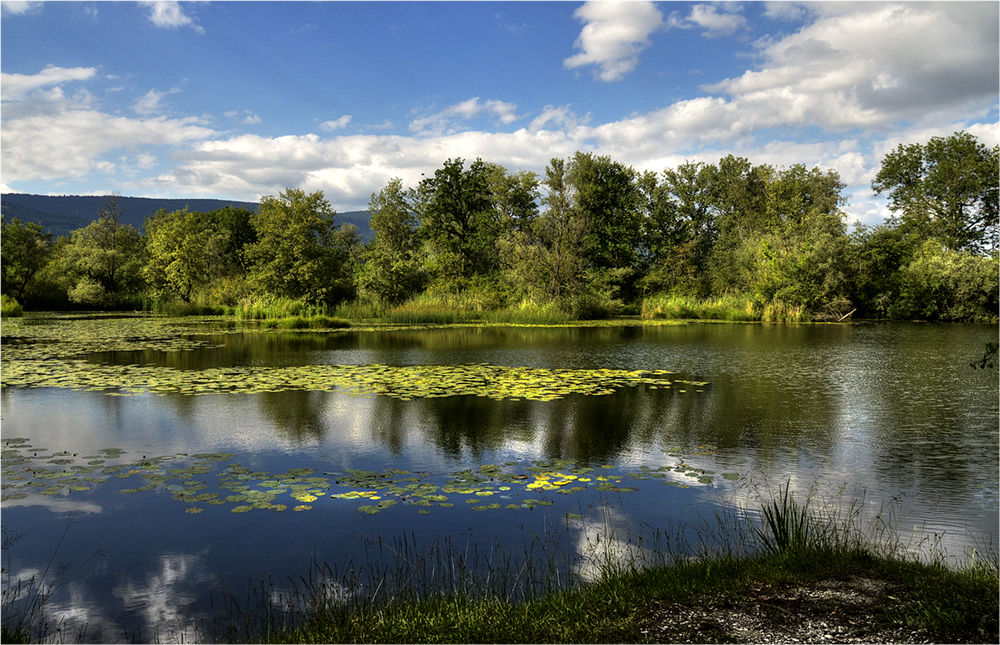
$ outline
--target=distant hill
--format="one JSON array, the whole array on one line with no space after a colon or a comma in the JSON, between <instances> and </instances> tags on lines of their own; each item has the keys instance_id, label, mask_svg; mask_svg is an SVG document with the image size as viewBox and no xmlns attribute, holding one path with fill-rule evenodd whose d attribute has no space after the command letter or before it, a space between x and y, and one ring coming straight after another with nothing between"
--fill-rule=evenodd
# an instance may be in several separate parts
<instances>
[{"instance_id":1,"label":"distant hill","mask_svg":"<svg viewBox=\"0 0 1000 645\"><path fill-rule=\"evenodd\" d=\"M16 217L23 222L38 222L56 237L66 235L72 231L86 226L98 217L98 211L106 198L102 196L49 196L14 193L0 194L0 208L7 222ZM256 211L259 203L230 200L204 199L164 199L120 196L118 200L119 205L124 211L123 222L143 231L145 219L162 208L172 212L186 207L193 212L207 212L228 206L241 207ZM366 242L374 236L369 226L369 215L367 211L352 211L336 214L337 224L351 223L355 225Z\"/></svg>"}]
</instances>

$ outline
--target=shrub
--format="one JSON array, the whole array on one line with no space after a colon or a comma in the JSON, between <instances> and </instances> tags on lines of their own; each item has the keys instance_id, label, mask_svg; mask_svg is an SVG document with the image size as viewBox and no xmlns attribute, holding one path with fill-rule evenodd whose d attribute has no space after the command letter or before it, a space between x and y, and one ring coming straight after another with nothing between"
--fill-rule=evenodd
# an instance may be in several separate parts
<instances>
[{"instance_id":1,"label":"shrub","mask_svg":"<svg viewBox=\"0 0 1000 645\"><path fill-rule=\"evenodd\" d=\"M23 315L23 308L15 299L4 294L0 294L0 316L5 317L19 317Z\"/></svg>"}]
</instances>

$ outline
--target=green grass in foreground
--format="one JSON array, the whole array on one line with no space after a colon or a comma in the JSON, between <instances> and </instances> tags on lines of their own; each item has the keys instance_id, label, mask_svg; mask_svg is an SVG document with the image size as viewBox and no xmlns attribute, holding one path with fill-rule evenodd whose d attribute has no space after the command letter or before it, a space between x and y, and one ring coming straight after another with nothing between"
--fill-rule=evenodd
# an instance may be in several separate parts
<instances>
[{"instance_id":1,"label":"green grass in foreground","mask_svg":"<svg viewBox=\"0 0 1000 645\"><path fill-rule=\"evenodd\" d=\"M912 641L914 635L933 642L998 642L998 563L995 550L985 562L974 557L960 568L949 568L940 552L931 563L917 561L894 530L899 517L891 509L863 522L864 505L855 501L845 507L829 505L817 511L809 499L800 503L790 494L788 484L762 501L758 518L727 512L706 523L693 556L658 552L652 556L632 544L623 551L607 548L621 538L598 540L596 553L601 575L597 583L532 595L522 602L466 584L457 591L413 595L410 587L386 594L380 602L363 602L352 607L332 602L316 602L296 627L255 635L270 642L409 643L531 642L535 643L650 642L654 636L667 642L744 642L745 636L722 620L708 626L700 622L686 627L655 607L683 605L700 606L709 599L754 616L771 609L775 621L804 621L804 616L760 601L775 589L810 589L818 585L861 585L865 599L863 614L852 615L857 607L826 603L816 620L860 621L864 639ZM509 576L508 561L500 557L501 566L491 566L490 576Z\"/></svg>"},{"instance_id":2,"label":"green grass in foreground","mask_svg":"<svg viewBox=\"0 0 1000 645\"><path fill-rule=\"evenodd\" d=\"M591 566L587 575L582 560L567 560L567 545L549 533L525 541L525 558L514 557L508 547L479 548L446 540L423 552L407 539L370 538L364 545L369 555L392 554L381 566L347 564L349 575L336 575L327 565L319 566L289 592L278 593L273 585L251 588L242 607L231 596L224 611L222 634L200 640L239 642L349 643L526 642L539 643L634 642L744 642L748 639L724 615L765 616L764 625L786 635L808 621L845 627L861 642L998 642L998 558L992 548L987 558L971 556L960 568L946 566L946 555L933 549L931 562L919 562L896 532L898 509L879 509L873 518L863 518L867 505L856 500L846 505L831 502L816 510L810 498L798 503L786 485L775 494L766 494L757 512L728 508L696 526L697 544L692 546L682 536L656 532L651 542L614 528L615 510L604 504L604 530L586 535L586 546L568 547ZM3 594L3 642L26 642L33 637L51 641L45 603L66 578L51 582L47 572L26 580L14 580L10 573ZM843 600L808 601L814 589L846 588L862 600L859 605ZM694 621L676 620L679 612L691 607L723 609ZM20 538L4 530L4 551ZM577 573L568 587L566 564ZM367 589L362 597L351 596L355 589ZM596 574L596 583L581 582Z\"/></svg>"},{"instance_id":3,"label":"green grass in foreground","mask_svg":"<svg viewBox=\"0 0 1000 645\"><path fill-rule=\"evenodd\" d=\"M761 589L790 584L807 586L818 581L862 576L891 583L891 589L872 603L876 628L901 628L907 633L917 632L935 642L997 642L997 577L987 567L973 567L957 572L942 566L876 557L860 549L842 552L811 548L800 552L745 559L724 557L614 575L597 584L575 591L556 593L521 604L495 599L472 601L462 597L450 597L377 608L366 607L353 610L330 610L315 615L304 627L279 635L272 642L351 643L489 643L493 642L580 643L648 642L647 630L653 602L697 604L699 598L724 596L729 604L737 606L756 602ZM673 632L687 641L741 642L740 633L723 628L710 631Z\"/></svg>"}]
</instances>

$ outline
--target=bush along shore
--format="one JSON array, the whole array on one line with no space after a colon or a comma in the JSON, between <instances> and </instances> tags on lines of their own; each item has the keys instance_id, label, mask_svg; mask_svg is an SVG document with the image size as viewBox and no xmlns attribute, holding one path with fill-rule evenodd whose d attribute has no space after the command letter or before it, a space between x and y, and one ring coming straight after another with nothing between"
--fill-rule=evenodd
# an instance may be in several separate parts
<instances>
[{"instance_id":1,"label":"bush along shore","mask_svg":"<svg viewBox=\"0 0 1000 645\"><path fill-rule=\"evenodd\" d=\"M369 556L391 554L377 565L345 566L345 574L321 564L279 592L270 578L241 599L227 595L215 623L194 628L201 642L382 643L611 642L728 643L978 643L998 641L998 556L993 549L968 554L958 563L934 544L906 542L897 531L898 509L882 509L872 517L864 517L865 503L797 501L786 485L752 509L729 507L694 526L695 539L658 531L650 538L615 532L611 505L603 506L605 533L588 535L585 548L568 557L570 548L551 533L525 541L525 554L514 554L507 545L458 544L449 537L423 551L409 538L369 538L364 548ZM7 584L3 593L3 642L52 642L73 637L50 626L45 604L55 591L43 578ZM5 530L5 549L15 541Z\"/></svg>"}]
</instances>

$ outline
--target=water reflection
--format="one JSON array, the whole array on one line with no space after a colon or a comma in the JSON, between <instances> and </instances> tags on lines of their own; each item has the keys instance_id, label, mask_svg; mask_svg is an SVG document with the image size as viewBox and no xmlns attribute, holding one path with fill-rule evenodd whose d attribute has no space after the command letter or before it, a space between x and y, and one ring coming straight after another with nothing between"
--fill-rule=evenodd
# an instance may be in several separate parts
<instances>
[{"instance_id":1,"label":"water reflection","mask_svg":"<svg viewBox=\"0 0 1000 645\"><path fill-rule=\"evenodd\" d=\"M827 492L845 485L876 508L888 500L903 499L911 524L948 534L948 550L957 555L977 539L996 540L998 517L998 386L996 375L967 368L986 340L996 340L995 326L895 325L700 325L583 329L467 328L396 332L217 334L208 348L187 352L134 352L93 356L90 360L162 365L182 369L246 365L361 364L486 364L550 368L668 369L689 380L709 382L704 388L636 386L605 396L572 395L556 401L500 400L469 396L411 400L308 391L208 395L113 397L94 392L2 389L3 437L29 437L35 446L91 454L102 448L123 448L132 456L232 451L240 462L274 472L300 467L330 470L403 468L443 474L483 464L558 458L628 470L671 463L664 451L676 445L688 454L705 445L703 462L717 473L736 472L764 486L788 481L800 496L818 487ZM55 606L65 618L87 616L94 640L121 640L123 620L132 634L189 637L184 626L198 622L208 604L208 589L254 576L301 574L311 560L360 563L368 555L361 542L412 529L422 544L474 531L477 540L499 539L518 545L524 533L542 536L553 526L565 528L573 553L584 556L577 573L591 575L600 558L649 558L649 533L690 530L696 514L727 506L725 481L712 486L718 497L641 480L638 491L614 499L611 512L596 495L553 496L558 506L473 513L460 508L436 509L426 518L401 505L373 518L328 498L309 513L232 514L220 506L192 516L166 492L123 495L112 489L4 501L4 525L45 536L71 511L79 518L81 530L67 547L68 560L79 562L97 544L110 555L90 577L67 586ZM48 554L41 546L15 556L20 571L37 570ZM567 522L566 511L584 516Z\"/></svg>"}]
</instances>

